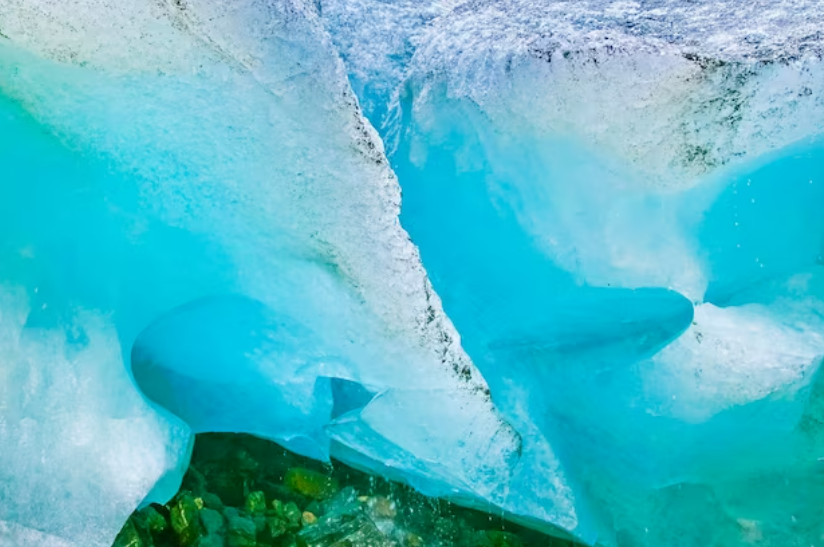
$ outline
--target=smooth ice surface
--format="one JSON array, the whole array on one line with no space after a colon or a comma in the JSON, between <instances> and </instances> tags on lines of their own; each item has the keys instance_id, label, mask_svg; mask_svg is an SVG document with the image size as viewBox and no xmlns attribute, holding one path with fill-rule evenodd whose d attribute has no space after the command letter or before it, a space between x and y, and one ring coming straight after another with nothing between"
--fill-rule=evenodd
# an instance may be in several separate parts
<instances>
[{"instance_id":1,"label":"smooth ice surface","mask_svg":"<svg viewBox=\"0 0 824 547\"><path fill-rule=\"evenodd\" d=\"M604 546L820 545L821 525L824 393L819 369L824 352L824 71L821 64L823 9L813 0L663 2L476 0L420 2L370 0L129 2L10 0L0 4L0 349L0 544L106 546L137 503L167 497L177 486L193 431L241 431L262 435L319 460L332 456L464 503L505 513L534 526Z\"/></svg>"}]
</instances>

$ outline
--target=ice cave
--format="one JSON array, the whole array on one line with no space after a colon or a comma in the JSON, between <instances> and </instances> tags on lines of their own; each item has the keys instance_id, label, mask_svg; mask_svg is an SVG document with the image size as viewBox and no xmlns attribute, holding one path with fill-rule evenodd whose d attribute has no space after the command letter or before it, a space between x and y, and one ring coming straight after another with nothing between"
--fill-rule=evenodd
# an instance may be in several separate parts
<instances>
[{"instance_id":1,"label":"ice cave","mask_svg":"<svg viewBox=\"0 0 824 547\"><path fill-rule=\"evenodd\" d=\"M236 509L215 510L214 494L190 493L187 468L219 434L248 435L251 443L268 442L310 466L344 466L438 504L442 501L542 534L537 544L600 547L824 547L824 127L824 3L806 0L0 0L0 547L153 547L146 530L164 530L181 547L518 547L515 538L487 533L480 542L389 536L396 502L355 494L315 471L290 469L281 479L307 499L306 511L246 487ZM355 522L355 515L371 515L369 534L323 535L322 527ZM129 516L141 511L151 518L134 529ZM254 448L265 463L274 449Z\"/></svg>"}]
</instances>

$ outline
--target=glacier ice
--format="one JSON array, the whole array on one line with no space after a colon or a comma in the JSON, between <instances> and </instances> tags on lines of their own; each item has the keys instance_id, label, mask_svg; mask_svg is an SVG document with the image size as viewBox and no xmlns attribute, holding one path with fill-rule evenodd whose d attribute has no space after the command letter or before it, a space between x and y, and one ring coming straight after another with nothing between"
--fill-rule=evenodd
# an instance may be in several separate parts
<instances>
[{"instance_id":1,"label":"glacier ice","mask_svg":"<svg viewBox=\"0 0 824 547\"><path fill-rule=\"evenodd\" d=\"M824 168L820 8L814 2L532 2L528 1L425 3L416 16L408 3L328 0L321 10L355 82L376 66L395 87L394 97L364 86L362 104L388 144L390 159L404 190L402 222L421 251L424 264L465 347L489 383L496 404L523 438L525 477L542 476L530 454L554 463L576 509L572 512L543 486L531 495L516 469L508 510L553 522L591 544L651 545L819 544L822 530L817 518L799 508L821 502L820 489L795 482L819 464L817 424L822 347L822 172ZM356 23L391 9L395 18L376 17L377 31ZM374 35L394 37L377 48L368 47Z\"/></svg>"},{"instance_id":2,"label":"glacier ice","mask_svg":"<svg viewBox=\"0 0 824 547\"><path fill-rule=\"evenodd\" d=\"M418 459L450 454L442 473L451 478L505 475L520 441L491 404L482 379L465 355L425 276L416 251L398 223L399 191L377 139L360 115L342 71L313 13L302 5L187 3L185 9L148 1L114 5L78 1L66 3L13 2L0 5L0 27L6 37L0 45L4 179L2 187L3 390L0 438L4 475L0 519L6 527L51 535L71 545L108 545L138 502L168 497L178 486L193 430L246 430L280 440L300 452L326 458L333 436L293 430L304 422L314 432L331 420L332 377L359 383L374 391L427 390L439 407L455 417L454 442L434 446L418 432L384 441L382 429L347 413L347 428L370 428L374 437L410 455L395 466L399 475L413 469ZM268 410L250 405L234 424L207 392L191 384L191 393L201 395L199 414L191 416L157 387L179 380L220 383L231 373L241 398L242 380L268 375L269 385L261 383L259 402L274 394ZM289 399L307 422L282 421L286 430L260 412L279 413L276 401ZM197 344L212 339L208 361L187 362L204 354ZM459 444L462 430L478 429L486 433ZM154 399L144 400L135 388L142 383ZM239 332L242 324L255 329L258 335ZM214 340L215 329L235 328ZM160 370L147 382L145 371ZM378 412L387 402L370 403Z\"/></svg>"},{"instance_id":3,"label":"glacier ice","mask_svg":"<svg viewBox=\"0 0 824 547\"><path fill-rule=\"evenodd\" d=\"M824 389L819 369L824 352L824 144L824 76L820 30L824 12L813 0L586 1L476 0L425 1L343 0L134 0L130 2L7 0L0 5L0 454L0 545L108 546L130 512L141 503L168 498L178 486L194 432L251 432L318 460L333 457L411 484L423 492L491 510L594 546L817 545L822 538Z\"/></svg>"}]
</instances>

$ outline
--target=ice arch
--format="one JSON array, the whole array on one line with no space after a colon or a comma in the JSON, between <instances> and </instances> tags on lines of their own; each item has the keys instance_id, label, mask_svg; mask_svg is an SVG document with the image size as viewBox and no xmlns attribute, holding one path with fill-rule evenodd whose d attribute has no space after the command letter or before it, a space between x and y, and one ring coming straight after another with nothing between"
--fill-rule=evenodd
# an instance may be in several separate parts
<instances>
[{"instance_id":1,"label":"ice arch","mask_svg":"<svg viewBox=\"0 0 824 547\"><path fill-rule=\"evenodd\" d=\"M470 498L487 495L477 475L506 478L518 453L518 437L495 411L482 378L464 352L425 275L416 250L398 223L399 190L374 133L362 118L340 66L312 8L300 3L235 2L230 10L220 2L159 3L143 1L104 6L75 0L62 3L16 2L0 4L0 154L4 174L0 190L0 320L3 326L0 347L0 541L16 545L108 547L130 512L148 496L168 496L183 470L191 431L182 421L141 397L127 368L133 346L147 327L181 306L236 294L318 334L321 348L349 364L348 375L387 393L366 408L373 416L339 421L332 433L360 464L374 467L386 450L394 450L397 474L420 476L421 487L456 490ZM387 407L407 406L408 423L439 423L429 409L456 409L435 434L455 439L451 448L385 420ZM432 406L417 407L392 387L432 394ZM344 416L361 401L349 401L337 410ZM420 474L421 461L442 462ZM464 440L467 431L485 432ZM58 511L49 500L62 500Z\"/></svg>"}]
</instances>

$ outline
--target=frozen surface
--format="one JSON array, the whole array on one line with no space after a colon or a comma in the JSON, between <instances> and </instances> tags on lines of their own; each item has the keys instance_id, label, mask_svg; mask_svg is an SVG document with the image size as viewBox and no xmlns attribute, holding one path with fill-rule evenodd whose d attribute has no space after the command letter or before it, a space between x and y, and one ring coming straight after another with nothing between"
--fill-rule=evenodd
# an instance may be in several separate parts
<instances>
[{"instance_id":1,"label":"frozen surface","mask_svg":"<svg viewBox=\"0 0 824 547\"><path fill-rule=\"evenodd\" d=\"M38 538L38 532L81 547L109 545L125 519L161 479L150 499L171 495L186 461L190 430L245 430L275 439L300 452L328 458L331 439L321 428L332 421L333 377L367 385L373 393L410 389L431 392L435 405L454 420L447 443L431 443L418 428L414 410L397 416L391 432L378 423L371 438L405 454L392 465L399 476L422 465L418 459L443 459L441 488L476 489L480 473L504 484L520 441L492 407L484 381L464 353L425 276L416 250L398 223L399 189L375 134L363 120L339 64L312 11L299 4L191 2L176 8L152 2L14 2L0 4L0 72L3 180L0 199L3 382L0 403L1 534ZM370 428L356 413L368 400L346 413L350 428ZM256 405L243 400L249 381L257 382ZM150 400L141 397L133 380L143 387Z\"/></svg>"},{"instance_id":2,"label":"frozen surface","mask_svg":"<svg viewBox=\"0 0 824 547\"><path fill-rule=\"evenodd\" d=\"M193 431L240 431L258 434L319 460L333 456L470 505L499 510L537 527L609 547L819 545L821 537L824 390L819 369L824 352L824 142L824 74L821 57L824 10L812 0L660 2L281 0L130 2L10 0L0 4L0 306L0 545L108 546L129 512L142 501L166 498L177 487Z\"/></svg>"},{"instance_id":3,"label":"frozen surface","mask_svg":"<svg viewBox=\"0 0 824 547\"><path fill-rule=\"evenodd\" d=\"M818 520L800 508L821 499L815 487L799 487L800 476L814 483L820 455L819 369L824 351L822 256L824 185L824 74L820 60L822 7L816 2L432 2L415 9L402 2L322 1L322 14L355 82L371 69L395 84L395 93L358 87L365 110L382 134L404 192L402 222L420 249L424 264L465 347L489 383L496 404L524 439L523 483L515 472L508 509L520 515L539 515L532 501L541 499L542 518L571 530L587 542L624 545L819 545L822 531ZM528 488L545 471L528 460L533 453L562 473L575 508L574 527L563 504L547 503L549 487Z\"/></svg>"}]
</instances>

